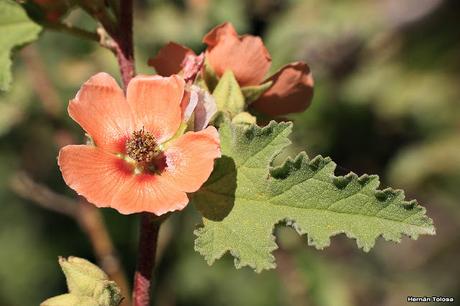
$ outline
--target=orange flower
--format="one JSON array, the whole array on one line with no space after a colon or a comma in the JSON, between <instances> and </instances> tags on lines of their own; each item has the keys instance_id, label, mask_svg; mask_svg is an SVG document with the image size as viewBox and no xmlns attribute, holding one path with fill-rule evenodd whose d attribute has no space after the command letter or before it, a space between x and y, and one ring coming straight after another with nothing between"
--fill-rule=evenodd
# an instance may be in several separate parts
<instances>
[{"instance_id":1,"label":"orange flower","mask_svg":"<svg viewBox=\"0 0 460 306\"><path fill-rule=\"evenodd\" d=\"M268 81L273 82L270 88L250 106L269 116L279 116L294 112L302 112L310 105L313 94L313 79L308 65L302 62L296 62L286 65L272 76L264 80L271 64L271 58L260 37L249 35L239 36L233 26L228 22L213 28L202 40L208 47L205 53L206 58L219 78L227 70L232 70L238 82L241 87L255 86ZM194 54L192 50L174 43L170 43L161 49L157 56L149 60L149 64L154 67L159 74L166 76L177 73L183 69L185 64Z\"/></svg>"},{"instance_id":2,"label":"orange flower","mask_svg":"<svg viewBox=\"0 0 460 306\"><path fill-rule=\"evenodd\" d=\"M178 138L173 138L181 123L182 117L180 104L184 93L185 82L177 76L166 77L154 76L138 76L132 79L128 86L126 97L114 79L106 73L99 73L88 80L69 104L68 111L70 115L92 138L95 145L67 145L59 151L58 162L65 182L79 194L98 207L112 207L124 214L146 211L159 215L171 211L184 209L188 202L187 193L196 191L207 179L212 171L215 159L220 156L220 146L218 133L213 126L198 132L188 132Z\"/></svg>"}]
</instances>

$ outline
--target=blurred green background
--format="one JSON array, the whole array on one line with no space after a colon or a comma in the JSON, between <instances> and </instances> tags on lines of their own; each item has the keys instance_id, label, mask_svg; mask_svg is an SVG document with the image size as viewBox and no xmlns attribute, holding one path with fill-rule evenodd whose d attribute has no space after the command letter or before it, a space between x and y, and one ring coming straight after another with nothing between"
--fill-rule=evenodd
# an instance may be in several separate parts
<instances>
[{"instance_id":1,"label":"blurred green background","mask_svg":"<svg viewBox=\"0 0 460 306\"><path fill-rule=\"evenodd\" d=\"M416 198L426 207L437 228L437 235L413 241L405 238L400 245L378 240L375 248L366 254L357 249L354 241L340 235L332 239L332 246L321 252L307 246L306 239L285 228L277 228L281 249L277 251L278 269L257 274L248 268L236 270L229 255L209 268L201 256L193 251L193 230L200 217L192 206L169 219L162 229L159 266L155 273L155 305L301 306L406 305L406 296L443 295L460 299L460 133L460 1L422 0L254 0L136 1L135 20L135 40L138 73L154 73L145 63L165 42L175 41L189 46L198 52L202 50L201 38L210 28L224 21L231 21L240 33L250 33L262 36L273 58L273 71L293 60L303 60L310 64L315 78L315 94L312 106L304 113L290 117L295 121L292 145L286 154L293 155L305 149L310 156L319 154L329 156L340 166L339 174L350 172L380 174L384 186L405 189L408 198ZM18 195L11 187L13 179L20 170L57 193L72 197L76 195L64 184L56 163L57 152L64 143L84 141L82 130L66 115L67 101L74 96L81 84L96 72L106 71L118 77L116 62L112 54L93 43L53 32L44 32L39 41L16 53L13 88L0 96L0 306L36 306L45 298L66 292L64 278L57 265L57 256L74 255L96 261L91 245L84 233L73 219L42 208ZM104 208L102 213L127 275L131 278L135 267L138 233L138 215L125 216ZM89 30L96 26L83 12L74 11L66 19Z\"/></svg>"}]
</instances>

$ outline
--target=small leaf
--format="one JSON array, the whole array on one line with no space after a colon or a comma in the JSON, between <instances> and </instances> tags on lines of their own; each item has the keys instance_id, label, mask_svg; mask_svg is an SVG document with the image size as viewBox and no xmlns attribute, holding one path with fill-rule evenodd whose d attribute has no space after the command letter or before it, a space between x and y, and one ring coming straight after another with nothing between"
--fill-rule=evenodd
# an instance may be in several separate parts
<instances>
[{"instance_id":1,"label":"small leaf","mask_svg":"<svg viewBox=\"0 0 460 306\"><path fill-rule=\"evenodd\" d=\"M242 92L245 98L246 104L247 105L248 105L255 101L266 91L270 88L273 83L271 80L260 85L254 86L250 86L244 87L242 88Z\"/></svg>"},{"instance_id":2,"label":"small leaf","mask_svg":"<svg viewBox=\"0 0 460 306\"><path fill-rule=\"evenodd\" d=\"M11 74L10 70L11 64L11 57L12 49L19 46L32 41L36 39L41 29L41 27L30 20L22 7L16 2L8 0L0 0L0 32L2 33L0 36L0 90L8 90L11 82Z\"/></svg>"},{"instance_id":3,"label":"small leaf","mask_svg":"<svg viewBox=\"0 0 460 306\"><path fill-rule=\"evenodd\" d=\"M214 97L217 105L218 110L225 113L229 113L232 117L237 114L243 111L244 107L244 97L232 71L227 70L223 75L213 92Z\"/></svg>"},{"instance_id":4,"label":"small leaf","mask_svg":"<svg viewBox=\"0 0 460 306\"><path fill-rule=\"evenodd\" d=\"M377 190L379 183L378 177L366 175L359 177L353 172L341 178L334 175L336 164L329 159L318 156L312 160L303 152L294 159L288 159L279 167L270 167L275 156L290 143L287 137L291 130L291 124L273 122L262 128L255 125L232 125L227 122L222 124L219 130L223 157L217 161L213 172L203 187L193 195L193 201L204 217L202 226L196 230L195 248L211 264L229 251L235 258L236 267L250 266L258 272L275 267L274 257L271 252L277 248L273 231L276 224L283 223L292 227L301 235L308 234L308 244L320 249L330 245L330 237L344 232L348 237L356 239L358 247L368 251L372 248L377 237L382 236L387 240L399 242L403 233L415 239L422 234L434 235L435 231L432 220L425 215L426 211L414 201L405 201L403 191L394 189Z\"/></svg>"}]
</instances>

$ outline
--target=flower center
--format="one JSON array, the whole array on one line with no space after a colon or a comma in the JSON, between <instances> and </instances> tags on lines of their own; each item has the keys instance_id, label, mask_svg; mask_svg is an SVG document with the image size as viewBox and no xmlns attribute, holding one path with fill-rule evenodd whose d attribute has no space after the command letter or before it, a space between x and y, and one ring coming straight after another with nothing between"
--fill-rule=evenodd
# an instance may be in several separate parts
<instances>
[{"instance_id":1,"label":"flower center","mask_svg":"<svg viewBox=\"0 0 460 306\"><path fill-rule=\"evenodd\" d=\"M150 164L162 153L155 138L152 134L142 129L141 130L133 132L132 136L126 143L126 151L127 155L138 163L145 164Z\"/></svg>"}]
</instances>

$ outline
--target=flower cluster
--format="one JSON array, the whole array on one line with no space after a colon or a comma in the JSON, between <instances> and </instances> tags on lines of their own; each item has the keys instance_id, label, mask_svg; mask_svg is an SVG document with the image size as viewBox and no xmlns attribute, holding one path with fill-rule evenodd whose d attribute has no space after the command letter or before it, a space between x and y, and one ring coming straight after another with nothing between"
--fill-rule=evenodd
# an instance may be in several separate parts
<instances>
[{"instance_id":1,"label":"flower cluster","mask_svg":"<svg viewBox=\"0 0 460 306\"><path fill-rule=\"evenodd\" d=\"M228 69L233 72L241 88L253 87L270 82L268 87L256 100L251 103L251 108L263 114L271 116L278 116L296 112L302 112L309 106L313 95L313 80L308 64L301 62L293 62L283 67L270 77L265 78L271 64L271 57L260 37L249 35L239 36L233 26L229 23L225 23L216 27L204 36L203 42L208 46L204 54L207 66L201 72L206 75L208 68L220 78ZM149 64L161 75L168 76L179 73L184 70L192 59L198 57L193 51L188 48L175 43L169 43L153 58L149 60Z\"/></svg>"},{"instance_id":2,"label":"flower cluster","mask_svg":"<svg viewBox=\"0 0 460 306\"><path fill-rule=\"evenodd\" d=\"M277 116L305 110L309 105L312 97L313 80L308 66L301 62L292 63L265 79L271 63L271 58L261 39L251 35L239 36L231 24L225 23L211 30L202 40L208 46L204 54L197 55L188 48L172 43L164 47L157 56L149 61L159 74L155 76L137 76L129 82L125 94L112 77L104 73L99 73L88 80L69 104L68 113L86 132L93 139L88 145L70 145L61 149L58 160L65 182L90 202L99 207L111 207L124 214L146 211L159 215L172 211L183 209L189 201L187 194L197 191L208 178L214 168L214 160L221 156L218 131L210 123L218 110L212 96L213 88L226 71L231 71L242 90L253 89L259 93L245 105L248 110L271 116ZM204 86L198 86L199 80L204 80ZM214 84L206 81L214 77Z\"/></svg>"}]
</instances>

